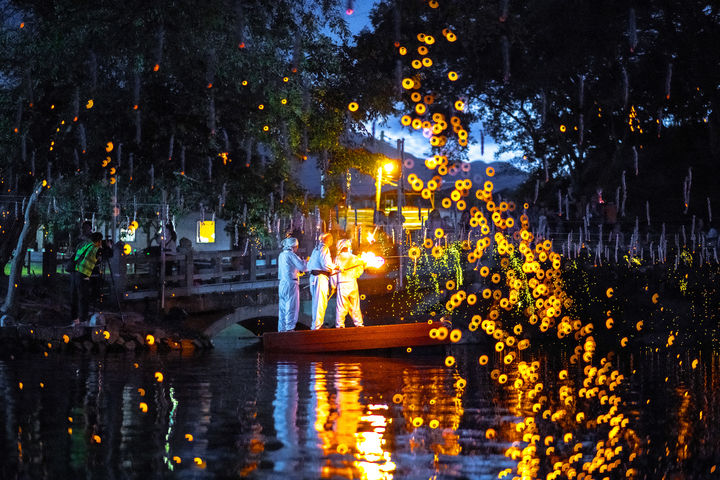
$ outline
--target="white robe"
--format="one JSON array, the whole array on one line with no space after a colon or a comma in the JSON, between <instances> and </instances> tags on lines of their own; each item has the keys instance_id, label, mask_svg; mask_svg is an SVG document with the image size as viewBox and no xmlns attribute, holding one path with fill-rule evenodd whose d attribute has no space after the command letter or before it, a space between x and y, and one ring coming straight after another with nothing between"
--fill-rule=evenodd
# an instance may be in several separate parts
<instances>
[{"instance_id":1,"label":"white robe","mask_svg":"<svg viewBox=\"0 0 720 480\"><path fill-rule=\"evenodd\" d=\"M307 263L290 250L283 250L278 257L278 271L279 285L278 289L279 301L278 331L281 332L294 330L298 319L300 305L299 284L299 273L307 271Z\"/></svg>"},{"instance_id":2,"label":"white robe","mask_svg":"<svg viewBox=\"0 0 720 480\"><path fill-rule=\"evenodd\" d=\"M357 282L357 278L364 272L364 263L356 256L348 252L342 252L336 257L335 262L342 271L333 277L333 281L336 285L337 290L336 309L336 328L344 328L346 315L349 313L356 327L363 326L363 319L360 307L359 291Z\"/></svg>"},{"instance_id":3,"label":"white robe","mask_svg":"<svg viewBox=\"0 0 720 480\"><path fill-rule=\"evenodd\" d=\"M310 274L310 287L312 298L312 312L313 324L312 329L315 330L322 328L324 322L325 314L330 293L330 286L329 277L325 275L314 275ZM322 244L315 247L308 262L308 271L312 272L314 270L330 272L336 269L335 265L332 261L329 248Z\"/></svg>"}]
</instances>

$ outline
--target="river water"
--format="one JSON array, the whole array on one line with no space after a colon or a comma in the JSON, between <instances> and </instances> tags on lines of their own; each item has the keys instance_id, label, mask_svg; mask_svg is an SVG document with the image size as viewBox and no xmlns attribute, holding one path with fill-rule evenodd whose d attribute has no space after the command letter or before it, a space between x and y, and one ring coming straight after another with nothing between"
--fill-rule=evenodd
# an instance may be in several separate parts
<instances>
[{"instance_id":1,"label":"river water","mask_svg":"<svg viewBox=\"0 0 720 480\"><path fill-rule=\"evenodd\" d=\"M533 362L542 386L534 393L494 381L494 369L502 367L502 358L490 355L488 364L482 366L477 359L489 349L479 345L454 346L447 355L400 352L394 356L266 355L239 337L234 326L215 339L215 350L193 354L112 354L101 356L36 353L0 360L0 386L3 392L0 416L0 478L85 478L108 479L135 478L317 478L400 479L457 478L467 479L542 478L557 471L557 478L588 478L594 461L593 478L719 478L715 465L720 462L720 363L717 353L646 350L618 356L613 361L614 376L624 375L625 381L594 406L579 395L568 400L568 389L580 390L586 375L560 351L529 350L524 361ZM532 408L541 395L547 396L546 404ZM563 409L564 417L549 414ZM558 408L558 401L573 408ZM624 428L612 438L614 428Z\"/></svg>"}]
</instances>

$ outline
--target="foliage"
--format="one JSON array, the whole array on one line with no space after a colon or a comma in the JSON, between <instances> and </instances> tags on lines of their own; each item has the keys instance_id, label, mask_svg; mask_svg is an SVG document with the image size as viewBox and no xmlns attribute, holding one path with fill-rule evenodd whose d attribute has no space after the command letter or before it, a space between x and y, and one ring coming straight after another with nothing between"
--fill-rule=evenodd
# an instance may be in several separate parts
<instances>
[{"instance_id":1,"label":"foliage","mask_svg":"<svg viewBox=\"0 0 720 480\"><path fill-rule=\"evenodd\" d=\"M120 224L137 219L142 225L157 221L163 198L167 198L169 215L203 209L240 224L242 232L263 232L274 214L288 214L304 195L292 174L295 160L331 147L341 153L339 138L348 128L344 99L335 90L344 58L337 42L349 36L338 0L318 2L231 0L210 3L182 0L171 7L151 2L94 2L18 0L4 4L0 79L0 174L11 195L2 204L6 207L29 192L22 176L46 179L51 187L40 207L42 222L54 232L71 228L94 212L99 222L112 219L114 191L116 187Z\"/></svg>"},{"instance_id":2,"label":"foliage","mask_svg":"<svg viewBox=\"0 0 720 480\"><path fill-rule=\"evenodd\" d=\"M424 2L401 0L379 2L372 16L374 31L361 34L355 50L357 79L382 77L384 81L366 83L365 97L377 99L398 88L399 78L414 78L422 84L421 93L435 95L424 116L410 116L427 120L434 113L459 116L465 129L479 120L485 132L499 143L499 153L517 153L519 164L533 172L531 190L538 178L547 197L553 199L558 186L589 194L599 188L614 193L623 170L634 177L636 154L640 175L629 191L645 194L650 181L641 175L650 173L658 191L670 188L680 196L682 179L689 165L703 168L703 175L717 176L717 159L720 154L717 82L720 66L717 49L706 48L720 41L720 12L716 6L702 1L655 1L633 4L617 1L597 3L590 2L532 1L527 2L441 1L436 9ZM407 113L416 108L408 90L402 94L400 112ZM414 69L409 62L428 57L433 66ZM460 114L452 105L460 98L471 106ZM681 171L678 176L658 175L666 166ZM418 34L432 35L436 41L430 46L419 40ZM457 149L451 141L443 150L451 157ZM675 145L686 146L674 155L665 152ZM395 104L385 104L384 113L397 112ZM634 204L639 215L647 197ZM422 45L430 50L426 56L417 51ZM451 82L449 72L457 72L458 79ZM457 38L449 42L448 30ZM402 75L396 77L397 61Z\"/></svg>"}]
</instances>

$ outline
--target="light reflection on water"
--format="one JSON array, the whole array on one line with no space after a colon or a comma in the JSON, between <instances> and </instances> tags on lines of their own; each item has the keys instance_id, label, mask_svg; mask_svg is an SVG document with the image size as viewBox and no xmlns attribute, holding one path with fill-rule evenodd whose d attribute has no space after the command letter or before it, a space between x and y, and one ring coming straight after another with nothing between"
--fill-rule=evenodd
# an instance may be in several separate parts
<instances>
[{"instance_id":1,"label":"light reflection on water","mask_svg":"<svg viewBox=\"0 0 720 480\"><path fill-rule=\"evenodd\" d=\"M453 353L458 361L454 368L444 366L444 356L358 357L333 355L267 356L254 350L238 348L237 336L231 332L216 341L216 350L192 356L166 355L88 357L29 354L17 359L0 361L0 385L4 399L0 408L0 478L244 478L358 478L362 479L495 478L506 468L516 472L519 463L505 456L507 448L526 446L516 431L519 421L526 421L527 403L509 384L502 386L490 380L490 371L497 365L478 366L477 356L488 352L479 347L459 347ZM641 443L634 466L646 478L661 478L667 472L684 471L684 478L708 478L715 460L719 458L720 403L718 399L718 355L701 356L693 369L691 355L645 353L618 359L619 368L630 381L619 409L628 417ZM574 376L566 358L535 352L542 380L548 397L558 396L557 372L565 368ZM597 440L591 430L575 430L577 440L592 446ZM538 477L544 478L554 467L545 460L539 462ZM618 468L608 478L624 478L624 468ZM164 373L164 382L156 382L157 371ZM498 434L488 439L490 428Z\"/></svg>"}]
</instances>

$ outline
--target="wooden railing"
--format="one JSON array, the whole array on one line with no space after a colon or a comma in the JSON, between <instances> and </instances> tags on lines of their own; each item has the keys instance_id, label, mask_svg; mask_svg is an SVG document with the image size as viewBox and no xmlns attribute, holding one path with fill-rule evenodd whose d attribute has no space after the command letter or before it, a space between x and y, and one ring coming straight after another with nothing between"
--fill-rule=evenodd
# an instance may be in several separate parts
<instances>
[{"instance_id":1,"label":"wooden railing","mask_svg":"<svg viewBox=\"0 0 720 480\"><path fill-rule=\"evenodd\" d=\"M197 291L220 291L229 284L246 284L250 287L258 282L277 281L277 260L280 250L269 250L259 251L249 247L247 254L237 250L205 251L191 251L165 256L165 289L179 295L191 295ZM161 278L162 260L161 256L142 253L127 255L115 251L112 257L106 261L101 261L99 267L100 273L108 287L113 288L125 298L148 296L155 296L161 288ZM27 274L41 274L44 279L64 272L64 265L68 255L50 250L43 252L28 252L23 268Z\"/></svg>"},{"instance_id":2,"label":"wooden railing","mask_svg":"<svg viewBox=\"0 0 720 480\"><path fill-rule=\"evenodd\" d=\"M241 283L254 283L260 281L277 280L277 258L280 250L258 251L251 248L245 256L242 251L232 250L198 252L194 251L165 256L165 273L164 277L165 289L179 295L190 295L199 290L223 290L223 285ZM142 254L124 255L116 255L104 266L106 274L110 274L119 292L157 291L161 288L162 268L162 257ZM214 285L217 288L206 288Z\"/></svg>"}]
</instances>

